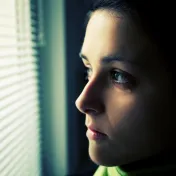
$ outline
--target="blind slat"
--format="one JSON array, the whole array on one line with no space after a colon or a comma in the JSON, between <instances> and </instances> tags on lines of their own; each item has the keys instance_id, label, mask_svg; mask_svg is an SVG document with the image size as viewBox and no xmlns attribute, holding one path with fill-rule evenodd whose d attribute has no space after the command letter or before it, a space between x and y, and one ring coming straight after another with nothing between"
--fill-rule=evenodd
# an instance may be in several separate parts
<instances>
[{"instance_id":1,"label":"blind slat","mask_svg":"<svg viewBox=\"0 0 176 176\"><path fill-rule=\"evenodd\" d=\"M0 49L0 58L3 57L13 56L11 55L16 56L17 56L21 57L27 55L37 55L38 52L37 51L32 49L33 48L28 49L30 48L26 48L25 50L19 50L16 48L11 48L9 49L3 48L3 50Z\"/></svg>"},{"instance_id":2,"label":"blind slat","mask_svg":"<svg viewBox=\"0 0 176 176\"><path fill-rule=\"evenodd\" d=\"M4 1L0 1L0 176L33 176L37 173L37 176L41 176L40 159L40 146L41 142L40 131L40 122L39 81L39 68L38 61L39 57L37 40L38 30L38 12L36 7L33 2L31 7L30 0L6 0Z\"/></svg>"},{"instance_id":3,"label":"blind slat","mask_svg":"<svg viewBox=\"0 0 176 176\"><path fill-rule=\"evenodd\" d=\"M29 117L29 114L31 114L31 112L28 114L27 114L21 118L16 120L16 122L11 124L11 125L12 126L8 127L2 131L1 130L2 135L0 137L2 145L3 145L3 142L7 140L9 139L7 138L11 138L9 137L15 134L15 133L18 129L19 128L21 130L20 126L22 126L20 125L24 126L24 124L28 122L28 119L24 118L25 117ZM34 115L34 113L36 114L39 112L33 112ZM33 117L34 119L34 116L30 116Z\"/></svg>"},{"instance_id":4,"label":"blind slat","mask_svg":"<svg viewBox=\"0 0 176 176\"><path fill-rule=\"evenodd\" d=\"M37 73L35 72L33 71L35 70L24 70L27 72L21 72L20 71L21 75L17 74L11 75L7 77L4 79L0 79L0 89L2 90L10 86L12 86L16 84L25 83L23 82L27 81L26 84L30 81L30 82L32 81L28 78L32 78L34 79L33 81L37 82L37 80L35 80L36 78ZM27 79L29 80L24 80Z\"/></svg>"},{"instance_id":5,"label":"blind slat","mask_svg":"<svg viewBox=\"0 0 176 176\"><path fill-rule=\"evenodd\" d=\"M0 61L0 68L3 68L9 66L7 67L11 66L15 66L18 62L19 59L17 57L14 57L10 58L1 58ZM37 57L30 56L26 56L26 57L20 60L20 64L25 64L26 63L27 64L31 62L35 64L36 64L37 59L35 58Z\"/></svg>"},{"instance_id":6,"label":"blind slat","mask_svg":"<svg viewBox=\"0 0 176 176\"><path fill-rule=\"evenodd\" d=\"M25 175L21 173L24 172L24 167L26 163L27 162L23 162L24 158L23 154L21 157L20 157L14 162L10 165L8 170L5 170L2 172L2 176L7 176L12 175L10 176L15 176L19 175L21 176ZM39 176L40 174L40 169L38 169L38 167L41 167L39 166L37 167L36 172L37 172L39 173L35 176ZM35 157L35 158L38 157L38 153ZM38 164L37 162L36 165Z\"/></svg>"},{"instance_id":7,"label":"blind slat","mask_svg":"<svg viewBox=\"0 0 176 176\"><path fill-rule=\"evenodd\" d=\"M32 70L36 70L37 68L36 62L31 62L23 60L21 60L21 62L11 66L5 67L0 67L1 68L0 71L0 79L4 77L9 77L9 75L15 74L15 73L19 75L21 73L27 72L31 70L32 72Z\"/></svg>"},{"instance_id":8,"label":"blind slat","mask_svg":"<svg viewBox=\"0 0 176 176\"><path fill-rule=\"evenodd\" d=\"M20 114L20 110L19 109L26 105L26 102L22 102L18 103L16 106L12 106L10 110L9 109L5 109L1 114L2 114L1 119L1 120L7 117L7 116L11 116L13 114L11 113L16 113L17 110L19 110L18 114L19 112ZM36 99L37 98L31 97L30 98L28 97L29 98L25 101L35 101ZM40 104L37 103L34 105L38 106ZM31 105L32 107L32 102Z\"/></svg>"},{"instance_id":9,"label":"blind slat","mask_svg":"<svg viewBox=\"0 0 176 176\"><path fill-rule=\"evenodd\" d=\"M32 91L34 90L29 89L29 91L22 92L22 90L19 92L15 94L10 97L8 97L2 100L4 101L0 102L0 109L2 114L3 111L2 110L7 107L11 108L11 105L13 105L17 103L20 97L21 99L23 95L24 96L30 95L31 92L32 95L30 96L37 96L37 93L35 92ZM34 91L37 91L37 88L35 88L36 90Z\"/></svg>"},{"instance_id":10,"label":"blind slat","mask_svg":"<svg viewBox=\"0 0 176 176\"><path fill-rule=\"evenodd\" d=\"M11 18L4 16L1 15L0 18L0 26L9 26L11 28L15 28L16 30L16 22L14 18L12 16Z\"/></svg>"},{"instance_id":11,"label":"blind slat","mask_svg":"<svg viewBox=\"0 0 176 176\"><path fill-rule=\"evenodd\" d=\"M16 35L17 33L15 28L11 28L0 26L0 35L6 35L11 34L12 35Z\"/></svg>"},{"instance_id":12,"label":"blind slat","mask_svg":"<svg viewBox=\"0 0 176 176\"><path fill-rule=\"evenodd\" d=\"M21 145L17 145L19 146L15 149L17 150L12 150L11 153L10 157L3 158L5 159L1 162L0 167L0 173L3 169L4 171L4 168L8 166L14 162L15 158L19 155L20 155L20 154L25 147L26 146L25 143L21 143ZM34 122L30 120L29 121L28 125L30 125L30 123ZM25 126L25 122L23 122L23 125L26 127L27 127L27 125ZM29 136L29 141L31 137L32 136ZM34 137L33 135L32 137ZM25 132L25 129L24 130Z\"/></svg>"},{"instance_id":13,"label":"blind slat","mask_svg":"<svg viewBox=\"0 0 176 176\"><path fill-rule=\"evenodd\" d=\"M7 97L12 96L14 95L12 94L15 94L20 91L21 91L21 87L17 84L16 84L14 85L13 85L9 87L8 87L5 89L4 90L2 94L0 91L0 101L1 101ZM36 89L36 84L37 82L32 80L31 81L27 81L29 82L23 86L23 89L27 90L28 89L32 89L34 86Z\"/></svg>"},{"instance_id":14,"label":"blind slat","mask_svg":"<svg viewBox=\"0 0 176 176\"><path fill-rule=\"evenodd\" d=\"M10 152L13 148L15 148L16 145L19 145L19 140L20 142L22 138L24 133L21 132L24 131L25 131L25 126L22 127L24 128L20 128L14 131L13 135L10 135L8 139L9 140L4 140L1 146L0 147L0 164L1 162L8 152L9 154ZM32 114L31 112L31 116L35 113L34 111Z\"/></svg>"}]
</instances>

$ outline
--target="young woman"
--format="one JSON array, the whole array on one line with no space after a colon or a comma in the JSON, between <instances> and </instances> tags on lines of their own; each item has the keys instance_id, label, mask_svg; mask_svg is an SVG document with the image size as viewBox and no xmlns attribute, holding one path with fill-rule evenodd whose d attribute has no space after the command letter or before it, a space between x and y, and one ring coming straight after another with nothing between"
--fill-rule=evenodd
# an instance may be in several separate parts
<instances>
[{"instance_id":1,"label":"young woman","mask_svg":"<svg viewBox=\"0 0 176 176\"><path fill-rule=\"evenodd\" d=\"M100 166L95 174L96 176L137 175L143 176L148 175L172 175L176 169L175 159L176 149L175 124L176 119L174 111L173 82L173 56L174 46L171 42L174 33L171 32L174 19L171 8L172 5L156 0L96 0L91 10L88 14L88 19L86 25L86 31L83 44L81 49L80 56L87 70L87 75L88 81L82 92L76 101L76 105L79 111L86 115L87 136L89 141L89 153L91 160Z\"/></svg>"}]
</instances>

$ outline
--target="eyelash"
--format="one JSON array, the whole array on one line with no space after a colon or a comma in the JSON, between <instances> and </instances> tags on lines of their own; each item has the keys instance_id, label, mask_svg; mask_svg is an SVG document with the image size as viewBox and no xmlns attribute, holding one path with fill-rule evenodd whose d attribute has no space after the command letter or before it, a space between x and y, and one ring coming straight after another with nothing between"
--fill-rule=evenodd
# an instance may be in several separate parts
<instances>
[{"instance_id":1,"label":"eyelash","mask_svg":"<svg viewBox=\"0 0 176 176\"><path fill-rule=\"evenodd\" d=\"M119 87L131 89L135 86L136 82L136 80L133 76L126 72L120 70L114 69L115 70L111 70L110 73L110 78L114 84L118 86ZM85 80L88 81L89 81L90 78L92 73L92 69L88 67L86 67L86 73ZM117 80L116 76L118 76L118 79L121 79L119 80L121 81ZM120 76L122 77L119 78L119 76Z\"/></svg>"},{"instance_id":2,"label":"eyelash","mask_svg":"<svg viewBox=\"0 0 176 176\"><path fill-rule=\"evenodd\" d=\"M85 67L86 71L85 69L85 80L88 81L89 81L91 75L90 74L92 71L92 69L88 67Z\"/></svg>"},{"instance_id":3,"label":"eyelash","mask_svg":"<svg viewBox=\"0 0 176 176\"><path fill-rule=\"evenodd\" d=\"M111 78L111 79L114 83L115 84L118 86L129 89L132 89L136 84L136 79L130 74L126 72L119 70L112 70L110 74ZM117 74L118 78L116 78L116 74ZM120 79L119 77L120 75ZM117 80L118 79L120 80Z\"/></svg>"}]
</instances>

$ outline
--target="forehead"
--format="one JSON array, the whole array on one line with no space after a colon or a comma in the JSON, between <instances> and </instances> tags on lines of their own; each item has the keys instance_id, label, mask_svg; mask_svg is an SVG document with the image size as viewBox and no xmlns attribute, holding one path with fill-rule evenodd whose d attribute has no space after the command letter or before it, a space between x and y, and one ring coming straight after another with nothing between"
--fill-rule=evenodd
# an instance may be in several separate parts
<instances>
[{"instance_id":1,"label":"forehead","mask_svg":"<svg viewBox=\"0 0 176 176\"><path fill-rule=\"evenodd\" d=\"M109 55L120 55L124 58L131 61L136 60L141 61L140 55L144 53L147 60L147 55L149 55L153 52L153 48L150 41L147 38L142 32L139 28L137 28L131 20L126 16L122 15L122 14L107 10L98 10L93 13L88 23L84 40L82 48L82 53L88 57L89 58L97 58L101 59L101 57Z\"/></svg>"}]
</instances>

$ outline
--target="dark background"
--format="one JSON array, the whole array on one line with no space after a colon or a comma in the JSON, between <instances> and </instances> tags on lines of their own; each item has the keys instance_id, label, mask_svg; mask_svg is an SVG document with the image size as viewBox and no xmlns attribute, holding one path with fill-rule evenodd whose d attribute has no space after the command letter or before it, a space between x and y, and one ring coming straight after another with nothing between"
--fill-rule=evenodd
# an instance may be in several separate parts
<instances>
[{"instance_id":1,"label":"dark background","mask_svg":"<svg viewBox=\"0 0 176 176\"><path fill-rule=\"evenodd\" d=\"M93 175L97 167L90 159L88 155L88 141L86 136L85 117L75 108L75 101L81 92L85 84L83 63L79 57L79 53L81 48L85 32L84 21L90 5L90 0L61 0L62 4L59 0L43 0L42 8L43 12L43 29L45 42L44 46L40 48L40 58L39 62L40 68L41 103L42 115L41 121L42 141L41 148L42 146L42 176L61 176L68 175L73 176L80 175L84 176ZM66 91L64 102L66 102L66 112L64 117L52 112L63 103L63 99L59 97L61 93L59 88L65 85L65 93ZM66 124L65 128L66 133L58 134L63 131L63 126L59 122L60 117L66 119ZM55 60L59 59L58 63L62 63L59 60L64 59L64 64L57 67L57 62L55 65ZM59 10L63 11L62 23L57 21L62 17L58 16L60 12ZM62 31L64 28L63 37L56 34L62 29ZM60 86L57 83L63 74L64 80L60 81ZM64 51L64 57L60 55L60 51ZM61 145L62 142L67 146L63 148ZM53 89L56 92L53 96ZM61 3L62 7L58 7ZM60 66L62 69L58 70ZM58 39L59 36L62 39ZM54 102L53 99L57 99ZM57 93L58 88L58 95Z\"/></svg>"}]
</instances>

